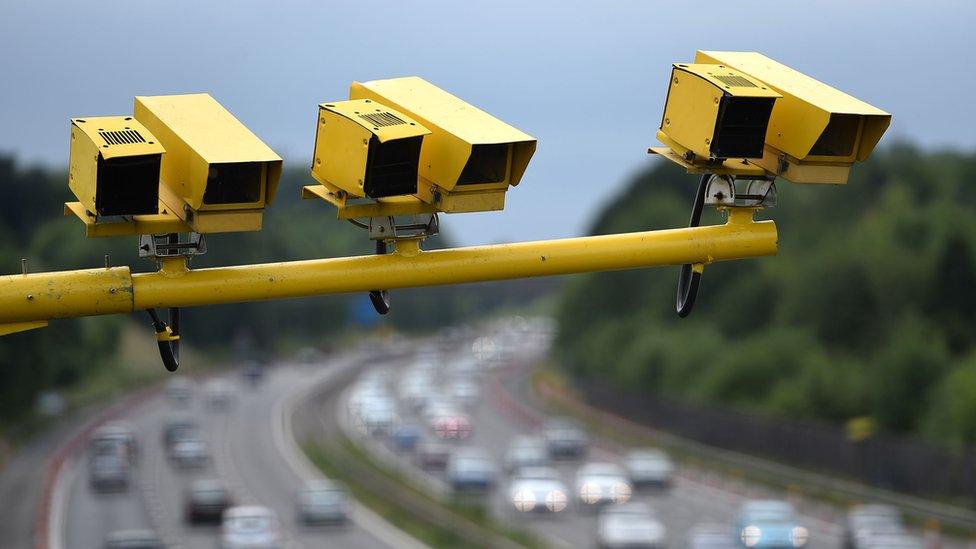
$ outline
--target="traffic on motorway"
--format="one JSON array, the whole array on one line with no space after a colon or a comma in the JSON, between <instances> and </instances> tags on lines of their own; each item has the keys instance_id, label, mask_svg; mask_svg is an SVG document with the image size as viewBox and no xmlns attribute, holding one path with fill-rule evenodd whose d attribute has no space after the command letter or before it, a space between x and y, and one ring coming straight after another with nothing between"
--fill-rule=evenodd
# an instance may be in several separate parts
<instances>
[{"instance_id":1,"label":"traffic on motorway","mask_svg":"<svg viewBox=\"0 0 976 549\"><path fill-rule=\"evenodd\" d=\"M476 328L456 328L425 340L399 340L400 353L368 360L346 383L337 401L321 408L320 414L334 414L347 434L382 467L395 468L444 505L482 506L505 527L529 531L541 545L561 547L651 547L655 548L800 547L891 548L924 547L922 536L908 528L896 508L878 504L863 504L828 517L816 516L773 488L748 485L734 492L693 479L664 448L645 445L627 447L603 439L586 424L565 415L545 413L520 401L528 399L530 366L548 353L553 330L548 319L515 319ZM67 548L248 547L382 547L417 542L406 535L401 542L356 519L357 503L341 482L296 470L280 446L281 401L314 396L307 388L332 383L331 373L365 361L326 357L308 349L298 361L266 368L251 366L203 381L179 375L169 379L163 390L123 418L105 422L91 432L83 453L69 470L60 537Z\"/></svg>"},{"instance_id":2,"label":"traffic on motorway","mask_svg":"<svg viewBox=\"0 0 976 549\"><path fill-rule=\"evenodd\" d=\"M898 510L879 504L854 506L840 525L802 514L784 495L756 488L754 497L712 493L680 476L678 466L663 448L642 446L619 449L591 436L582 424L566 416L541 414L533 419L504 408L511 395L500 398L499 391L517 393L529 383L519 368L543 357L548 348L552 326L544 320L509 320L474 333L457 334L420 345L409 362L371 367L349 388L337 414L345 416L349 429L377 459L410 474L418 486L424 486L448 504L480 501L500 520L535 531L543 542L556 546L725 548L730 547L829 547L880 548L923 547L922 538L908 530Z\"/></svg>"}]
</instances>

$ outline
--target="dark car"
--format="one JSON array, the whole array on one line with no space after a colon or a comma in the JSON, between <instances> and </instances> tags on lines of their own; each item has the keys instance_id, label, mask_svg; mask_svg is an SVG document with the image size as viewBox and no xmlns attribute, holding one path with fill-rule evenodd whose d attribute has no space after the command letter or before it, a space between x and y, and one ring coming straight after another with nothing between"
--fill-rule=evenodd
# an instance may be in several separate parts
<instances>
[{"instance_id":1,"label":"dark car","mask_svg":"<svg viewBox=\"0 0 976 549\"><path fill-rule=\"evenodd\" d=\"M105 549L165 549L164 545L152 530L123 530L109 533L106 537L104 545Z\"/></svg>"},{"instance_id":2,"label":"dark car","mask_svg":"<svg viewBox=\"0 0 976 549\"><path fill-rule=\"evenodd\" d=\"M576 423L566 419L554 419L543 425L542 434L547 450L552 458L579 458L586 454L589 444L589 437Z\"/></svg>"},{"instance_id":3,"label":"dark car","mask_svg":"<svg viewBox=\"0 0 976 549\"><path fill-rule=\"evenodd\" d=\"M192 524L207 523L221 523L223 511L233 505L233 501L229 492L219 480L202 479L194 481L186 495L184 508L186 521Z\"/></svg>"},{"instance_id":4,"label":"dark car","mask_svg":"<svg viewBox=\"0 0 976 549\"><path fill-rule=\"evenodd\" d=\"M410 452L414 450L421 439L422 434L420 428L416 425L401 425L395 429L391 437L391 441L397 450L403 452Z\"/></svg>"},{"instance_id":5,"label":"dark car","mask_svg":"<svg viewBox=\"0 0 976 549\"><path fill-rule=\"evenodd\" d=\"M90 486L97 492L123 492L128 490L130 479L130 465L126 456L115 454L104 454L92 457L89 466L89 474Z\"/></svg>"}]
</instances>

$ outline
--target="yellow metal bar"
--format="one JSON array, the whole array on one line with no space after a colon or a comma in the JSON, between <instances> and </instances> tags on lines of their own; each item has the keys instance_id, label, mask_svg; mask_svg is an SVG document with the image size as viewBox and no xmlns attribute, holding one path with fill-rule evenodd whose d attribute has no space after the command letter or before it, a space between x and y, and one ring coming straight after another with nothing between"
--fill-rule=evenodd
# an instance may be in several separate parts
<instances>
[{"instance_id":1,"label":"yellow metal bar","mask_svg":"<svg viewBox=\"0 0 976 549\"><path fill-rule=\"evenodd\" d=\"M166 260L159 272L132 274L126 268L0 276L0 323L23 322L65 317L117 313L150 308L181 307L302 297L307 296L474 282L695 263L705 264L717 261L775 255L777 248L777 233L773 221L753 222L751 210L731 210L728 223L722 225L429 251L421 251L413 243L401 242L399 250L391 254L188 270L183 259Z\"/></svg>"},{"instance_id":2,"label":"yellow metal bar","mask_svg":"<svg viewBox=\"0 0 976 549\"><path fill-rule=\"evenodd\" d=\"M5 324L38 321L51 319L131 312L133 308L132 279L128 266L108 268L0 276L0 322Z\"/></svg>"}]
</instances>

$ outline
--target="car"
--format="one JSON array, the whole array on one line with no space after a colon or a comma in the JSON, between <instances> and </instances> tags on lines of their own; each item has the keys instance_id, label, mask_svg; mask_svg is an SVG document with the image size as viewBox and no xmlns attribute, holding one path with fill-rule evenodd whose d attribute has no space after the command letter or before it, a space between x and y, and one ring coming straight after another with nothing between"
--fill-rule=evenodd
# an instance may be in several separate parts
<instances>
[{"instance_id":1,"label":"car","mask_svg":"<svg viewBox=\"0 0 976 549\"><path fill-rule=\"evenodd\" d=\"M173 406L185 407L190 404L192 396L192 383L188 378L181 376L175 376L167 381L164 392L167 399Z\"/></svg>"},{"instance_id":2,"label":"car","mask_svg":"<svg viewBox=\"0 0 976 549\"><path fill-rule=\"evenodd\" d=\"M164 425L162 433L162 439L164 447L168 449L178 442L188 440L195 440L200 439L199 428L195 420L189 417L181 417L168 420Z\"/></svg>"},{"instance_id":3,"label":"car","mask_svg":"<svg viewBox=\"0 0 976 549\"><path fill-rule=\"evenodd\" d=\"M305 524L344 524L349 521L350 513L348 497L348 491L341 485L330 480L321 479L308 482L297 494L296 515L299 521Z\"/></svg>"},{"instance_id":4,"label":"car","mask_svg":"<svg viewBox=\"0 0 976 549\"><path fill-rule=\"evenodd\" d=\"M657 488L667 488L671 486L674 470L674 465L666 453L657 449L637 449L627 453L624 459L624 464L631 484L638 489L650 487Z\"/></svg>"},{"instance_id":5,"label":"car","mask_svg":"<svg viewBox=\"0 0 976 549\"><path fill-rule=\"evenodd\" d=\"M440 470L444 470L448 463L451 453L450 447L445 444L436 442L422 442L417 445L415 454L417 463L420 468L427 471Z\"/></svg>"},{"instance_id":6,"label":"car","mask_svg":"<svg viewBox=\"0 0 976 549\"><path fill-rule=\"evenodd\" d=\"M601 506L625 503L630 500L633 490L623 468L617 464L606 462L590 462L581 466L577 472L575 485L577 505L580 510L596 509Z\"/></svg>"},{"instance_id":7,"label":"car","mask_svg":"<svg viewBox=\"0 0 976 549\"><path fill-rule=\"evenodd\" d=\"M405 424L397 427L391 436L391 440L396 450L403 452L410 452L414 450L422 437L422 433L419 426L412 424Z\"/></svg>"},{"instance_id":8,"label":"car","mask_svg":"<svg viewBox=\"0 0 976 549\"><path fill-rule=\"evenodd\" d=\"M207 479L194 480L185 496L184 510L185 520L190 524L207 523L221 523L223 511L233 505L233 499L230 493L219 480Z\"/></svg>"},{"instance_id":9,"label":"car","mask_svg":"<svg viewBox=\"0 0 976 549\"><path fill-rule=\"evenodd\" d=\"M89 440L90 455L116 454L121 455L131 463L135 463L139 454L139 444L134 427L129 421L109 421L94 431Z\"/></svg>"},{"instance_id":10,"label":"car","mask_svg":"<svg viewBox=\"0 0 976 549\"><path fill-rule=\"evenodd\" d=\"M105 454L92 457L89 464L89 484L94 491L102 493L111 492L124 492L128 490L131 474L130 463L125 456L116 454Z\"/></svg>"},{"instance_id":11,"label":"car","mask_svg":"<svg viewBox=\"0 0 976 549\"><path fill-rule=\"evenodd\" d=\"M524 435L514 437L510 442L504 457L504 468L507 473L512 473L524 467L540 467L548 465L549 461L549 456L544 441L539 437Z\"/></svg>"},{"instance_id":12,"label":"car","mask_svg":"<svg viewBox=\"0 0 976 549\"><path fill-rule=\"evenodd\" d=\"M467 415L456 410L449 410L434 418L431 423L434 434L440 439L445 440L463 440L470 437L472 429L470 420Z\"/></svg>"},{"instance_id":13,"label":"car","mask_svg":"<svg viewBox=\"0 0 976 549\"><path fill-rule=\"evenodd\" d=\"M902 535L906 533L901 514L894 506L879 504L859 504L851 507L848 511L845 522L844 545L846 549L859 549L872 546L871 543L875 543L879 536L889 537L893 535Z\"/></svg>"},{"instance_id":14,"label":"car","mask_svg":"<svg viewBox=\"0 0 976 549\"><path fill-rule=\"evenodd\" d=\"M410 409L416 411L422 409L426 404L428 399L434 392L434 388L429 374L425 372L415 371L410 371L401 379L397 387L398 396L403 403Z\"/></svg>"},{"instance_id":15,"label":"car","mask_svg":"<svg viewBox=\"0 0 976 549\"><path fill-rule=\"evenodd\" d=\"M210 457L206 442L200 439L189 439L180 441L173 444L170 448L168 454L169 459L173 466L178 469L199 469L207 467L210 463Z\"/></svg>"},{"instance_id":16,"label":"car","mask_svg":"<svg viewBox=\"0 0 976 549\"><path fill-rule=\"evenodd\" d=\"M264 377L264 367L258 362L251 361L242 366L241 374L243 382L251 387L258 385Z\"/></svg>"},{"instance_id":17,"label":"car","mask_svg":"<svg viewBox=\"0 0 976 549\"><path fill-rule=\"evenodd\" d=\"M456 452L451 458L447 467L447 479L455 492L488 492L494 488L498 474L497 467L487 453L482 450L473 448L466 448Z\"/></svg>"},{"instance_id":18,"label":"car","mask_svg":"<svg viewBox=\"0 0 976 549\"><path fill-rule=\"evenodd\" d=\"M393 434L398 418L396 404L394 400L389 398L370 398L363 402L358 413L360 427L364 433L375 436L383 436Z\"/></svg>"},{"instance_id":19,"label":"car","mask_svg":"<svg viewBox=\"0 0 976 549\"><path fill-rule=\"evenodd\" d=\"M221 411L226 410L232 406L234 401L234 391L232 386L228 381L220 379L215 379L206 383L204 387L204 404L207 409L213 411Z\"/></svg>"},{"instance_id":20,"label":"car","mask_svg":"<svg viewBox=\"0 0 976 549\"><path fill-rule=\"evenodd\" d=\"M805 546L809 540L809 530L801 525L791 504L781 500L749 500L742 505L734 522L734 535L738 537L741 546L763 548L781 548L785 549Z\"/></svg>"},{"instance_id":21,"label":"car","mask_svg":"<svg viewBox=\"0 0 976 549\"><path fill-rule=\"evenodd\" d=\"M276 514L269 508L257 505L234 506L224 511L220 533L220 549L280 549L283 543L280 524Z\"/></svg>"},{"instance_id":22,"label":"car","mask_svg":"<svg viewBox=\"0 0 976 549\"><path fill-rule=\"evenodd\" d=\"M545 423L542 428L542 436L545 441L547 450L550 456L555 459L564 458L580 458L586 454L589 443L589 436L577 425L568 419L554 419Z\"/></svg>"},{"instance_id":23,"label":"car","mask_svg":"<svg viewBox=\"0 0 976 549\"><path fill-rule=\"evenodd\" d=\"M663 549L667 544L666 528L658 518L651 507L645 503L632 502L605 508L601 512L598 519L598 545L603 548L628 548Z\"/></svg>"},{"instance_id":24,"label":"car","mask_svg":"<svg viewBox=\"0 0 976 549\"><path fill-rule=\"evenodd\" d=\"M513 511L517 514L526 514L530 513L551 514L562 513L567 508L569 493L558 472L550 467L528 467L518 470L509 485L507 493L508 501Z\"/></svg>"},{"instance_id":25,"label":"car","mask_svg":"<svg viewBox=\"0 0 976 549\"><path fill-rule=\"evenodd\" d=\"M737 539L729 534L728 525L721 523L711 523L705 522L694 525L689 531L686 538L685 549L734 549L739 546L737 543Z\"/></svg>"},{"instance_id":26,"label":"car","mask_svg":"<svg viewBox=\"0 0 976 549\"><path fill-rule=\"evenodd\" d=\"M144 530L135 529L131 530L125 530L113 531L106 535L104 546L105 549L164 549L165 546L152 530Z\"/></svg>"}]
</instances>

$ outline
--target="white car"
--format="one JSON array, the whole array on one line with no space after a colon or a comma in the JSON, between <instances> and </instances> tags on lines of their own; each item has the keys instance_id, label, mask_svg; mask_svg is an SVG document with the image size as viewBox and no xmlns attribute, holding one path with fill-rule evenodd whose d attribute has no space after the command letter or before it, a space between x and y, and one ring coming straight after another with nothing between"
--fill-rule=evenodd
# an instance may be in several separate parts
<instances>
[{"instance_id":1,"label":"white car","mask_svg":"<svg viewBox=\"0 0 976 549\"><path fill-rule=\"evenodd\" d=\"M282 547L282 541L281 528L276 514L270 509L262 506L252 505L232 507L224 511L220 535L220 549L278 549Z\"/></svg>"},{"instance_id":2,"label":"white car","mask_svg":"<svg viewBox=\"0 0 976 549\"><path fill-rule=\"evenodd\" d=\"M370 435L383 436L392 434L396 426L398 418L396 404L393 399L385 398L372 398L363 402L360 408L359 415L359 423L363 432Z\"/></svg>"},{"instance_id":3,"label":"white car","mask_svg":"<svg viewBox=\"0 0 976 549\"><path fill-rule=\"evenodd\" d=\"M234 393L233 388L230 383L225 380L215 379L206 383L204 387L204 402L207 409L214 410L226 410L233 404L234 398Z\"/></svg>"},{"instance_id":4,"label":"white car","mask_svg":"<svg viewBox=\"0 0 976 549\"><path fill-rule=\"evenodd\" d=\"M650 549L665 548L667 541L665 527L657 517L651 507L643 503L632 502L624 504L611 506L602 510L598 520L598 543L601 548L643 548Z\"/></svg>"},{"instance_id":5,"label":"white car","mask_svg":"<svg viewBox=\"0 0 976 549\"><path fill-rule=\"evenodd\" d=\"M624 459L624 465L633 486L637 488L647 487L666 488L670 487L674 471L674 465L666 453L657 449L639 449L628 452Z\"/></svg>"},{"instance_id":6,"label":"white car","mask_svg":"<svg viewBox=\"0 0 976 549\"><path fill-rule=\"evenodd\" d=\"M592 509L605 505L626 503L631 497L633 490L623 468L616 464L605 462L590 462L580 467L576 476L576 499L581 510Z\"/></svg>"},{"instance_id":7,"label":"white car","mask_svg":"<svg viewBox=\"0 0 976 549\"><path fill-rule=\"evenodd\" d=\"M508 502L517 514L537 513L561 513L567 508L569 495L567 487L560 478L558 471L550 467L527 467L518 471L508 487Z\"/></svg>"}]
</instances>

